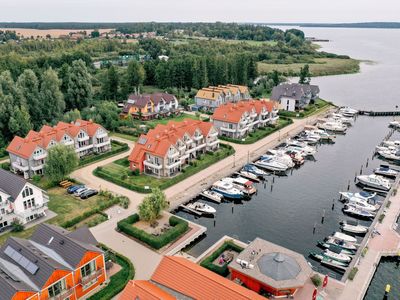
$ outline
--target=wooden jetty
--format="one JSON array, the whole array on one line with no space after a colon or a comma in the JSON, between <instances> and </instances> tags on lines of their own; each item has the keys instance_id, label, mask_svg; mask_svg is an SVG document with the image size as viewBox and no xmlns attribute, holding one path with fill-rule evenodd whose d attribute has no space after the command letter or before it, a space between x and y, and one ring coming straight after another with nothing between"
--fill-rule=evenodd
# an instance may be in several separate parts
<instances>
[{"instance_id":1,"label":"wooden jetty","mask_svg":"<svg viewBox=\"0 0 400 300\"><path fill-rule=\"evenodd\" d=\"M359 110L359 115L376 116L400 116L400 110L396 111L369 111Z\"/></svg>"}]
</instances>

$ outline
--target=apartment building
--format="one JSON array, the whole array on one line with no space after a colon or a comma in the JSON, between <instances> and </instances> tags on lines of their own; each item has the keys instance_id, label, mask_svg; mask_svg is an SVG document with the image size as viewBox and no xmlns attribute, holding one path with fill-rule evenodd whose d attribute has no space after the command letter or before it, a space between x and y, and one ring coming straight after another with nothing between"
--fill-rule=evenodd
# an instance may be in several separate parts
<instances>
[{"instance_id":1,"label":"apartment building","mask_svg":"<svg viewBox=\"0 0 400 300\"><path fill-rule=\"evenodd\" d=\"M83 298L106 281L105 259L103 251L96 247L97 242L87 227L80 228L72 233L60 227L48 224L41 224L29 240L14 237L10 237L0 249L0 299L5 300L27 299L32 300L75 300Z\"/></svg>"},{"instance_id":2,"label":"apartment building","mask_svg":"<svg viewBox=\"0 0 400 300\"><path fill-rule=\"evenodd\" d=\"M27 181L23 178L0 168L0 230L7 228L17 219L21 224L25 224L33 220L37 219L46 215L47 205L49 199L47 193L41 189Z\"/></svg>"},{"instance_id":3,"label":"apartment building","mask_svg":"<svg viewBox=\"0 0 400 300\"><path fill-rule=\"evenodd\" d=\"M305 108L309 104L314 102L319 96L320 91L318 85L312 85L293 83L283 83L273 88L271 96L271 99L280 103L282 110L292 111L301 110Z\"/></svg>"},{"instance_id":4,"label":"apartment building","mask_svg":"<svg viewBox=\"0 0 400 300\"><path fill-rule=\"evenodd\" d=\"M100 125L93 122L79 119L72 123L59 122L56 126L52 127L44 125L39 132L31 130L24 139L16 135L7 148L10 158L11 168L16 174L21 174L26 178L30 178L35 174L40 175L44 174L45 161L48 153L48 149L57 144L62 144L73 147L79 158L83 157L92 153L102 153L111 150L111 145L107 130Z\"/></svg>"},{"instance_id":5,"label":"apartment building","mask_svg":"<svg viewBox=\"0 0 400 300\"><path fill-rule=\"evenodd\" d=\"M259 100L252 100L248 101L241 101L237 103L228 103L221 106L216 109L212 117L212 122L219 135L237 139L246 137L248 133L249 133L260 127L265 127L269 125L274 125L279 118L278 113L278 105L275 101Z\"/></svg>"},{"instance_id":6,"label":"apartment building","mask_svg":"<svg viewBox=\"0 0 400 300\"><path fill-rule=\"evenodd\" d=\"M186 119L181 122L170 121L167 125L159 124L145 135L141 135L137 143L129 156L130 166L132 170L136 169L147 174L163 177L173 176L180 172L185 165L207 151L216 151L219 147L218 133L211 123L190 119Z\"/></svg>"},{"instance_id":7,"label":"apartment building","mask_svg":"<svg viewBox=\"0 0 400 300\"><path fill-rule=\"evenodd\" d=\"M250 98L248 87L239 85L227 84L229 85L225 85L211 86L199 90L195 97L195 102L198 107L203 109L212 111L221 105L226 103L237 102L243 100L249 100Z\"/></svg>"},{"instance_id":8,"label":"apartment building","mask_svg":"<svg viewBox=\"0 0 400 300\"><path fill-rule=\"evenodd\" d=\"M155 118L162 116L168 116L172 114L177 114L181 112L177 98L174 95L166 93L154 93L152 94L145 94L141 95L131 94L125 104L122 112L120 117L126 117L130 115L134 118L138 119L147 120Z\"/></svg>"}]
</instances>

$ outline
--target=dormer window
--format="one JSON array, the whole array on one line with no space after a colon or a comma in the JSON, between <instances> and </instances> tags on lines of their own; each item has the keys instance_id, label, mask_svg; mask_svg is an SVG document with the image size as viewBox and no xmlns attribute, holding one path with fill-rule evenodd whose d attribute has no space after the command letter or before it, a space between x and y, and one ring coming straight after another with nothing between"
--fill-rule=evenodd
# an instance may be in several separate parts
<instances>
[{"instance_id":1,"label":"dormer window","mask_svg":"<svg viewBox=\"0 0 400 300\"><path fill-rule=\"evenodd\" d=\"M22 194L23 198L33 195L33 189L27 186L27 188L26 186Z\"/></svg>"}]
</instances>

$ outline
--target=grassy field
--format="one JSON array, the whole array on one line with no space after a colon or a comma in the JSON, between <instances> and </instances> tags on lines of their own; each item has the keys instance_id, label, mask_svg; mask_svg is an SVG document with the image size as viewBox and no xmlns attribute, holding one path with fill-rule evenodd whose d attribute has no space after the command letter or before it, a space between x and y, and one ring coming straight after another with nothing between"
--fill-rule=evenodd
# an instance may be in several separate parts
<instances>
[{"instance_id":1,"label":"grassy field","mask_svg":"<svg viewBox=\"0 0 400 300\"><path fill-rule=\"evenodd\" d=\"M202 157L186 167L183 172L176 176L171 178L159 178L143 174L139 175L132 175L128 166L127 159L121 159L95 170L94 174L106 180L108 180L132 190L140 192L150 192L151 188L159 187L161 189L165 189L183 180L234 153L233 147L221 145L221 149L213 153L205 153ZM150 189L146 191L145 186L148 186Z\"/></svg>"},{"instance_id":2,"label":"grassy field","mask_svg":"<svg viewBox=\"0 0 400 300\"><path fill-rule=\"evenodd\" d=\"M276 131L281 129L294 122L290 119L285 118L280 118L275 126L261 128L249 134L246 138L242 139L236 139L225 137L220 137L220 139L228 141L233 143L244 144L252 144L269 135Z\"/></svg>"},{"instance_id":3,"label":"grassy field","mask_svg":"<svg viewBox=\"0 0 400 300\"><path fill-rule=\"evenodd\" d=\"M60 226L66 221L76 217L85 213L107 201L103 196L97 195L85 200L81 200L81 199L68 194L65 189L58 187L48 189L48 194L50 200L48 204L49 209L57 213L57 216L46 222ZM36 226L26 229L21 232L10 232L0 235L0 245L4 243L8 237L13 236L24 238L29 238L35 230ZM75 226L80 226L85 225L92 226L97 224L101 221L105 221L105 218L101 215L96 214L83 220Z\"/></svg>"},{"instance_id":4,"label":"grassy field","mask_svg":"<svg viewBox=\"0 0 400 300\"><path fill-rule=\"evenodd\" d=\"M187 44L194 40L200 40L209 41L207 40L214 41L223 42L231 44L237 44L244 43L248 44L252 46L261 46L267 44L272 46L276 44L278 42L274 41L263 41L245 40L241 40L227 39L215 38L199 37L191 36L193 37L189 37L177 38L170 41L175 45L178 45Z\"/></svg>"},{"instance_id":5,"label":"grassy field","mask_svg":"<svg viewBox=\"0 0 400 300\"><path fill-rule=\"evenodd\" d=\"M359 61L352 59L326 58L319 58L314 60L314 63L309 64L312 76L318 76L333 75L342 74L357 73L359 70ZM286 64L270 64L263 62L258 62L258 69L260 74L264 74L269 73L276 70L286 75L292 76L296 76L304 65L304 63Z\"/></svg>"},{"instance_id":6,"label":"grassy field","mask_svg":"<svg viewBox=\"0 0 400 300\"><path fill-rule=\"evenodd\" d=\"M95 153L88 155L80 159L79 162L78 168L80 168L88 165L105 159L116 155L118 154L129 150L129 148L127 144L116 141L111 140L111 150L107 152L99 154L95 154Z\"/></svg>"},{"instance_id":7,"label":"grassy field","mask_svg":"<svg viewBox=\"0 0 400 300\"><path fill-rule=\"evenodd\" d=\"M135 137L135 136L123 133L115 132L111 132L110 135L111 137L115 136L113 137L118 137L126 140L133 141L137 141L138 137Z\"/></svg>"}]
</instances>

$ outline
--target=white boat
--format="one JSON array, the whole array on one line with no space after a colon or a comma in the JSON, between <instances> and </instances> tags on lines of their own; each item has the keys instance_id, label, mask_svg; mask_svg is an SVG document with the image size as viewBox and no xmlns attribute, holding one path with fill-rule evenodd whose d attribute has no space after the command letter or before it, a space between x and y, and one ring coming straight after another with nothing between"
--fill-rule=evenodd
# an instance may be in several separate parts
<instances>
[{"instance_id":1,"label":"white boat","mask_svg":"<svg viewBox=\"0 0 400 300\"><path fill-rule=\"evenodd\" d=\"M242 170L238 172L240 173L239 174L245 178L247 178L251 180L258 181L259 181L258 176L255 174Z\"/></svg>"},{"instance_id":2,"label":"white boat","mask_svg":"<svg viewBox=\"0 0 400 300\"><path fill-rule=\"evenodd\" d=\"M224 197L234 199L239 199L243 198L244 195L243 192L236 188L234 188L232 184L225 181L220 180L220 181L215 182L212 187L212 190L217 192L218 193L223 195Z\"/></svg>"},{"instance_id":3,"label":"white boat","mask_svg":"<svg viewBox=\"0 0 400 300\"><path fill-rule=\"evenodd\" d=\"M320 136L321 140L329 141L333 141L335 138L335 136L330 134L324 130L318 129L316 129L312 131L315 134Z\"/></svg>"},{"instance_id":4,"label":"white boat","mask_svg":"<svg viewBox=\"0 0 400 300\"><path fill-rule=\"evenodd\" d=\"M303 152L307 155L314 155L316 154L316 150L315 148L308 145L306 143L294 140L287 140L286 143L288 149L293 148Z\"/></svg>"},{"instance_id":5,"label":"white boat","mask_svg":"<svg viewBox=\"0 0 400 300\"><path fill-rule=\"evenodd\" d=\"M352 205L356 208L358 209L367 211L372 212L376 211L378 209L376 206L372 205L361 199L356 197L351 197L353 198L348 199L348 204Z\"/></svg>"},{"instance_id":6,"label":"white boat","mask_svg":"<svg viewBox=\"0 0 400 300\"><path fill-rule=\"evenodd\" d=\"M376 193L372 193L364 191L359 192L355 193L349 192L340 192L341 195L346 199L350 199L354 197L356 197L368 202L369 200L374 198L376 195Z\"/></svg>"},{"instance_id":7,"label":"white boat","mask_svg":"<svg viewBox=\"0 0 400 300\"><path fill-rule=\"evenodd\" d=\"M386 177L395 178L398 174L399 172L391 168L387 165L381 165L381 166L375 169L374 168L374 173L378 175L381 175Z\"/></svg>"},{"instance_id":8,"label":"white boat","mask_svg":"<svg viewBox=\"0 0 400 300\"><path fill-rule=\"evenodd\" d=\"M344 116L344 115L336 113L335 113L333 114L332 115L332 120L341 122L342 123L346 125L348 125L352 126L354 123L354 118Z\"/></svg>"},{"instance_id":9,"label":"white boat","mask_svg":"<svg viewBox=\"0 0 400 300\"><path fill-rule=\"evenodd\" d=\"M394 153L398 151L399 149L399 147L397 146L382 144L384 145L379 145L375 147L377 153L378 152L394 152Z\"/></svg>"},{"instance_id":10,"label":"white boat","mask_svg":"<svg viewBox=\"0 0 400 300\"><path fill-rule=\"evenodd\" d=\"M379 155L388 160L399 161L400 161L400 150L380 150L378 151L377 151Z\"/></svg>"},{"instance_id":11,"label":"white boat","mask_svg":"<svg viewBox=\"0 0 400 300\"><path fill-rule=\"evenodd\" d=\"M343 210L343 212L350 215L354 217L365 219L370 219L376 216L375 215L373 212L358 208L353 204L346 204Z\"/></svg>"},{"instance_id":12,"label":"white boat","mask_svg":"<svg viewBox=\"0 0 400 300\"><path fill-rule=\"evenodd\" d=\"M341 253L337 253L332 251L328 249L326 249L323 254L328 257L335 260L342 262L349 263L351 261L351 257L349 255L339 252Z\"/></svg>"},{"instance_id":13,"label":"white boat","mask_svg":"<svg viewBox=\"0 0 400 300\"><path fill-rule=\"evenodd\" d=\"M217 202L221 202L223 198L223 195L217 192L210 190L204 190L200 195L204 196L204 197L208 198Z\"/></svg>"},{"instance_id":14,"label":"white boat","mask_svg":"<svg viewBox=\"0 0 400 300\"><path fill-rule=\"evenodd\" d=\"M398 128L400 128L400 121L394 120L390 122L389 123L389 127Z\"/></svg>"},{"instance_id":15,"label":"white boat","mask_svg":"<svg viewBox=\"0 0 400 300\"><path fill-rule=\"evenodd\" d=\"M339 247L343 249L351 250L355 251L357 250L357 246L353 243L344 241L344 240L336 238L332 236L326 238L324 242L328 244L334 245Z\"/></svg>"},{"instance_id":16,"label":"white boat","mask_svg":"<svg viewBox=\"0 0 400 300\"><path fill-rule=\"evenodd\" d=\"M358 222L350 220L346 220L348 221L343 221L339 224L341 224L341 229L344 231L355 234L366 234L368 231L368 227L364 226L358 224Z\"/></svg>"},{"instance_id":17,"label":"white boat","mask_svg":"<svg viewBox=\"0 0 400 300\"><path fill-rule=\"evenodd\" d=\"M391 187L391 184L388 179L386 179L381 176L373 174L369 175L363 175L357 176L357 178L358 182L365 186L380 190L389 191Z\"/></svg>"},{"instance_id":18,"label":"white boat","mask_svg":"<svg viewBox=\"0 0 400 300\"><path fill-rule=\"evenodd\" d=\"M347 255L354 255L355 253L355 251L353 250L344 249L336 245L329 244L325 242L319 241L318 244L318 246L322 247L322 248L331 250L334 249L340 249L340 252Z\"/></svg>"},{"instance_id":19,"label":"white boat","mask_svg":"<svg viewBox=\"0 0 400 300\"><path fill-rule=\"evenodd\" d=\"M400 140L386 140L388 141L384 141L383 144L383 145L387 146L400 147Z\"/></svg>"},{"instance_id":20,"label":"white boat","mask_svg":"<svg viewBox=\"0 0 400 300\"><path fill-rule=\"evenodd\" d=\"M197 201L197 202L187 204L186 207L193 210L203 213L208 214L214 214L216 213L216 209L202 202Z\"/></svg>"},{"instance_id":21,"label":"white boat","mask_svg":"<svg viewBox=\"0 0 400 300\"><path fill-rule=\"evenodd\" d=\"M237 189L242 191L243 193L251 195L252 194L256 193L257 189L254 187L253 182L245 178L241 177L234 178L228 177L221 179L223 181L233 185L233 187Z\"/></svg>"},{"instance_id":22,"label":"white boat","mask_svg":"<svg viewBox=\"0 0 400 300\"><path fill-rule=\"evenodd\" d=\"M343 241L345 242L356 243L357 241L357 239L355 237L341 233L342 232L335 232L333 236L333 237Z\"/></svg>"},{"instance_id":23,"label":"white boat","mask_svg":"<svg viewBox=\"0 0 400 300\"><path fill-rule=\"evenodd\" d=\"M295 166L295 165L292 159L289 155L285 154L278 153L274 155L262 155L260 159L260 160L271 159L272 159L287 166L289 168L291 168Z\"/></svg>"},{"instance_id":24,"label":"white boat","mask_svg":"<svg viewBox=\"0 0 400 300\"><path fill-rule=\"evenodd\" d=\"M328 121L324 123L320 123L316 126L318 126L318 128L333 132L344 133L346 132L347 128L347 126L341 123L334 121Z\"/></svg>"},{"instance_id":25,"label":"white boat","mask_svg":"<svg viewBox=\"0 0 400 300\"><path fill-rule=\"evenodd\" d=\"M331 268L342 273L345 273L348 266L348 263L337 261L328 257L323 253L319 254L314 252L310 252L310 256L321 262L321 265Z\"/></svg>"},{"instance_id":26,"label":"white boat","mask_svg":"<svg viewBox=\"0 0 400 300\"><path fill-rule=\"evenodd\" d=\"M268 174L264 171L256 167L255 165L251 164L246 164L243 168L242 170L246 172L252 173L253 174L259 177L262 177Z\"/></svg>"},{"instance_id":27,"label":"white boat","mask_svg":"<svg viewBox=\"0 0 400 300\"><path fill-rule=\"evenodd\" d=\"M287 165L277 162L277 161L270 158L271 159L266 159L257 161L255 164L257 166L273 172L283 172L287 171L288 167Z\"/></svg>"},{"instance_id":28,"label":"white boat","mask_svg":"<svg viewBox=\"0 0 400 300\"><path fill-rule=\"evenodd\" d=\"M358 114L358 110L353 109L349 107L342 107L339 109L339 113L340 113L344 116L349 117L353 117Z\"/></svg>"}]
</instances>

